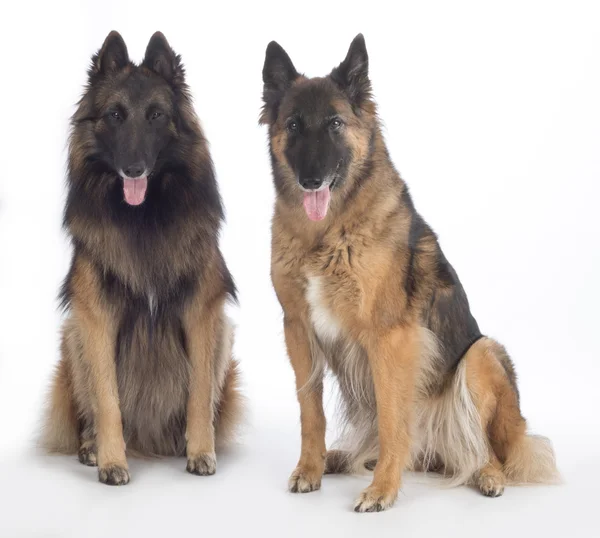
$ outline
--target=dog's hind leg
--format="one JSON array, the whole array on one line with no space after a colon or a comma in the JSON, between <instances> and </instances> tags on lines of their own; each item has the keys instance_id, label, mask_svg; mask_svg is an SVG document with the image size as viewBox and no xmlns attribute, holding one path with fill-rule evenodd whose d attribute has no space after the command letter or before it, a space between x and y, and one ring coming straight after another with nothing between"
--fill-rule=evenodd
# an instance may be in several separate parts
<instances>
[{"instance_id":1,"label":"dog's hind leg","mask_svg":"<svg viewBox=\"0 0 600 538\"><path fill-rule=\"evenodd\" d=\"M50 452L57 452L69 454L76 453L78 446L78 424L76 407L74 397L74 382L72 368L72 353L67 326L63 331L61 347L61 359L57 366L52 383L48 406L42 429L41 445Z\"/></svg>"},{"instance_id":2,"label":"dog's hind leg","mask_svg":"<svg viewBox=\"0 0 600 538\"><path fill-rule=\"evenodd\" d=\"M96 438L93 425L91 422L87 422L82 425L82 430L80 434L80 444L78 452L78 458L80 463L89 466L97 466L97 453Z\"/></svg>"},{"instance_id":3,"label":"dog's hind leg","mask_svg":"<svg viewBox=\"0 0 600 538\"><path fill-rule=\"evenodd\" d=\"M553 483L558 479L558 472L556 468L554 454L549 441L545 438L527 434L527 423L520 413L519 398L513 366L503 346L488 338L482 338L471 347L466 356L468 386L480 416L482 430L486 432L490 448L488 462L474 477L474 481L486 496L499 496L502 492L504 484L513 484L539 482Z\"/></svg>"},{"instance_id":4,"label":"dog's hind leg","mask_svg":"<svg viewBox=\"0 0 600 538\"><path fill-rule=\"evenodd\" d=\"M490 497L500 497L503 493L506 482L506 478L503 472L501 463L498 459L492 448L490 448L489 463L475 475L474 481L483 495Z\"/></svg>"},{"instance_id":5,"label":"dog's hind leg","mask_svg":"<svg viewBox=\"0 0 600 538\"><path fill-rule=\"evenodd\" d=\"M235 439L238 428L245 417L245 400L240 390L240 372L238 362L232 357L233 337L233 327L230 320L225 317L223 332L220 345L221 351L214 370L223 369L224 375L220 389L218 398L215 402L216 409L215 416L215 442L218 449L223 447Z\"/></svg>"},{"instance_id":6,"label":"dog's hind leg","mask_svg":"<svg viewBox=\"0 0 600 538\"><path fill-rule=\"evenodd\" d=\"M325 462L325 467L324 474L346 474L351 472L351 454L349 451L339 450L329 450L326 455Z\"/></svg>"}]
</instances>

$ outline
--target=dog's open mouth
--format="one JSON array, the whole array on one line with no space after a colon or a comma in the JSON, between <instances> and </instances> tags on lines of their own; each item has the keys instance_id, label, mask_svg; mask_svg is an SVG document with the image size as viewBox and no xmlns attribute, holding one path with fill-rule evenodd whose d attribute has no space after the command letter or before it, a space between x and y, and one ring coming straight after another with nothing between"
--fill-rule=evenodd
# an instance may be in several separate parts
<instances>
[{"instance_id":1,"label":"dog's open mouth","mask_svg":"<svg viewBox=\"0 0 600 538\"><path fill-rule=\"evenodd\" d=\"M143 203L145 199L147 187L147 176L142 176L135 178L131 178L127 177L123 178L123 189L125 201L130 205L137 206Z\"/></svg>"},{"instance_id":2,"label":"dog's open mouth","mask_svg":"<svg viewBox=\"0 0 600 538\"><path fill-rule=\"evenodd\" d=\"M338 171L342 163L341 159L337 165L332 179L318 189L304 192L303 206L308 217L311 221L322 221L326 216L330 205L331 191L335 186L338 179Z\"/></svg>"},{"instance_id":3,"label":"dog's open mouth","mask_svg":"<svg viewBox=\"0 0 600 538\"><path fill-rule=\"evenodd\" d=\"M326 185L325 187L318 190L308 191L304 193L303 205L308 218L312 221L319 221L324 219L328 211L330 200L330 186Z\"/></svg>"}]
</instances>

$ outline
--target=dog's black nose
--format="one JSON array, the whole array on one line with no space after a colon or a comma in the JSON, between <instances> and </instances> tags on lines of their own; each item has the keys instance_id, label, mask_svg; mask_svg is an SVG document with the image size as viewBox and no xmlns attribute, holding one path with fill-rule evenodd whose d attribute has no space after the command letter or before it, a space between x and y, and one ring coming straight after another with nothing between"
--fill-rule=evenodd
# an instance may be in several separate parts
<instances>
[{"instance_id":1,"label":"dog's black nose","mask_svg":"<svg viewBox=\"0 0 600 538\"><path fill-rule=\"evenodd\" d=\"M128 177L132 178L136 178L141 176L145 170L145 167L143 163L134 163L124 168L123 173Z\"/></svg>"},{"instance_id":2,"label":"dog's black nose","mask_svg":"<svg viewBox=\"0 0 600 538\"><path fill-rule=\"evenodd\" d=\"M317 189L321 187L324 180L320 179L314 179L310 178L312 179L300 179L299 183L304 189L311 190Z\"/></svg>"}]
</instances>

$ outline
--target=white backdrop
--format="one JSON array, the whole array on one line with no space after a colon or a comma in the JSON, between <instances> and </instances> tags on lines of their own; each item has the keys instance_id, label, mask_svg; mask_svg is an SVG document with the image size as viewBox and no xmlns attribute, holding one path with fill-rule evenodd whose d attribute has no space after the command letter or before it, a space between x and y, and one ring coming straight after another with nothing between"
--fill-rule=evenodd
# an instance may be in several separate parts
<instances>
[{"instance_id":1,"label":"white backdrop","mask_svg":"<svg viewBox=\"0 0 600 538\"><path fill-rule=\"evenodd\" d=\"M263 535L344 534L425 535L431 532L498 535L524 528L552 535L588 535L599 472L596 458L600 451L598 382L600 357L597 342L600 294L600 5L596 2L372 2L180 2L105 0L101 2L24 2L2 5L0 105L0 456L1 536L85 536L177 532L222 532L227 536L258 528ZM567 484L559 487L509 488L501 499L485 499L467 488L445 492L417 476L408 476L396 507L386 514L357 516L349 508L368 479L352 477L326 478L321 492L299 497L286 493L285 484L299 454L299 423L292 376L283 345L281 315L269 278L270 226L273 197L265 129L257 125L262 89L261 73L266 44L274 38L287 50L299 71L323 76L344 58L350 40L359 32L364 33L370 57L370 73L392 158L410 187L418 209L439 234L443 248L460 275L482 331L503 341L513 356L520 379L523 412L534 430L552 437ZM122 489L98 485L94 471L80 466L74 458L44 457L30 450L51 369L58 358L57 290L68 268L70 249L61 228L68 121L85 82L89 59L113 28L122 33L132 58L140 61L151 34L160 29L183 58L196 105L212 151L228 217L220 243L239 288L241 306L232 312L238 327L236 347L250 403L250 421L239 447L221 458L217 475L209 479L187 476L183 460L132 463L132 484Z\"/></svg>"}]
</instances>

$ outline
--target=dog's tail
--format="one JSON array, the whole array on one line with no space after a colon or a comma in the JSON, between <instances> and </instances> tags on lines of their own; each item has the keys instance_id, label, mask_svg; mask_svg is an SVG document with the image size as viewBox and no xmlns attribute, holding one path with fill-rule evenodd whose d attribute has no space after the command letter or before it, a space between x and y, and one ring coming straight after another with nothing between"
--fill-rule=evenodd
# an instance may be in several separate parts
<instances>
[{"instance_id":1,"label":"dog's tail","mask_svg":"<svg viewBox=\"0 0 600 538\"><path fill-rule=\"evenodd\" d=\"M547 438L535 435L524 435L519 441L509 445L508 450L507 458L504 464L503 469L509 483L515 484L536 483L557 483L560 479L556 465L554 452L550 442Z\"/></svg>"},{"instance_id":2,"label":"dog's tail","mask_svg":"<svg viewBox=\"0 0 600 538\"><path fill-rule=\"evenodd\" d=\"M56 368L49 394L49 400L43 421L39 443L41 447L50 452L56 452L68 454L76 453L79 446L79 428L73 393L72 375L65 351L66 343L63 339L63 355Z\"/></svg>"}]
</instances>

